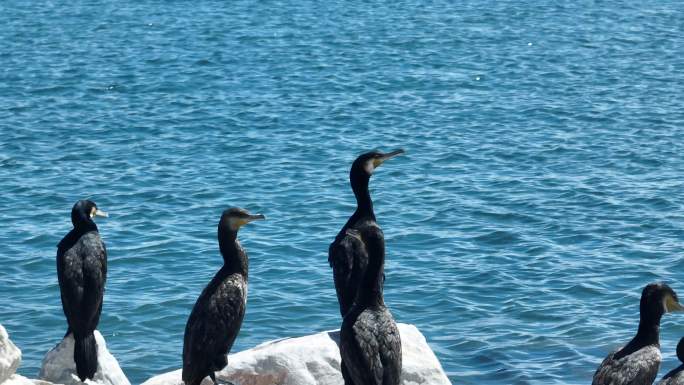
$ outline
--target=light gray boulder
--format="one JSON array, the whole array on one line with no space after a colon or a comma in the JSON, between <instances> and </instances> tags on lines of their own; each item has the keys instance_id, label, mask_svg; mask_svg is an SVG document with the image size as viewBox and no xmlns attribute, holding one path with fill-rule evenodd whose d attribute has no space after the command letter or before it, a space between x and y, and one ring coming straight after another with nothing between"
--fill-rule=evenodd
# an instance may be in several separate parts
<instances>
[{"instance_id":1,"label":"light gray boulder","mask_svg":"<svg viewBox=\"0 0 684 385\"><path fill-rule=\"evenodd\" d=\"M47 353L43 360L39 376L40 379L54 383L69 385L78 385L83 384L76 374L76 366L73 358L74 346L74 339L72 334L68 334L63 340ZM107 349L105 341L102 335L96 330L94 333L97 345L98 363L97 370L92 380L86 380L85 384L108 385L131 385L129 381L124 374L117 361Z\"/></svg>"},{"instance_id":2,"label":"light gray boulder","mask_svg":"<svg viewBox=\"0 0 684 385\"><path fill-rule=\"evenodd\" d=\"M340 370L339 331L331 331L295 338L289 338L267 342L251 349L229 355L227 368L217 374L217 379L230 381L237 385L344 385ZM398 324L402 342L403 365L402 378L402 385L447 385L451 384L434 353L428 345L424 337L414 325ZM181 369L150 378L141 385L182 385ZM211 380L207 377L201 385L212 385Z\"/></svg>"},{"instance_id":3,"label":"light gray boulder","mask_svg":"<svg viewBox=\"0 0 684 385\"><path fill-rule=\"evenodd\" d=\"M8 334L3 326L0 324L0 384L5 385L52 385L51 383L43 381L29 379L15 373L20 365L21 361L21 352L9 338Z\"/></svg>"},{"instance_id":4,"label":"light gray boulder","mask_svg":"<svg viewBox=\"0 0 684 385\"><path fill-rule=\"evenodd\" d=\"M0 324L0 383L2 383L13 375L14 375L21 362L21 352L9 338L8 334L4 327Z\"/></svg>"},{"instance_id":5,"label":"light gray boulder","mask_svg":"<svg viewBox=\"0 0 684 385\"><path fill-rule=\"evenodd\" d=\"M54 385L51 383L46 381L31 379L22 376L17 374L14 374L8 379L0 384L5 385Z\"/></svg>"}]
</instances>

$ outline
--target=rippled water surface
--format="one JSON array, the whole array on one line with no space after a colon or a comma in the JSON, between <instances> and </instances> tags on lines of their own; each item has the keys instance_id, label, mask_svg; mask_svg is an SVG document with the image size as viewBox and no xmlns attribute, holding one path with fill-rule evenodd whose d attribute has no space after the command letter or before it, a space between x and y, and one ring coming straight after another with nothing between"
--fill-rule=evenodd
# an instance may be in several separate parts
<instances>
[{"instance_id":1,"label":"rippled water surface","mask_svg":"<svg viewBox=\"0 0 684 385\"><path fill-rule=\"evenodd\" d=\"M249 306L234 352L271 339L336 328L340 325L326 248L355 207L347 179L350 162L364 150L406 148L407 154L378 169L370 184L378 218L387 241L386 300L398 321L419 326L455 384L587 384L605 353L630 339L637 327L639 291L648 281L665 280L684 293L684 37L681 3L674 1L581 2L468 2L410 1L387 5L371 2L251 1L29 2L11 0L0 3L0 319L24 353L20 374L36 376L42 357L66 331L55 271L55 245L70 228L69 211L76 199L89 196L112 215L98 224L109 250L109 277L100 329L132 383L180 366L183 326L198 294L221 264L215 228L222 209L235 205L266 214L269 220L245 227L239 235L251 258ZM674 314L663 317L661 375L676 366L675 345L684 332L684 316Z\"/></svg>"}]
</instances>

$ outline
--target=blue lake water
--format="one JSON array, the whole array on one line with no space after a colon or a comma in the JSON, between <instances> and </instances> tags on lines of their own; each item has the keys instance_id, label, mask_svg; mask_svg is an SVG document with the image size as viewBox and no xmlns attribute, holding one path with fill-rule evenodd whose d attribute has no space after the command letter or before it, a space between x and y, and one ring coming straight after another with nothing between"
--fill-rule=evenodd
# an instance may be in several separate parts
<instances>
[{"instance_id":1,"label":"blue lake water","mask_svg":"<svg viewBox=\"0 0 684 385\"><path fill-rule=\"evenodd\" d=\"M75 200L89 196L112 215L98 224L109 251L109 275L100 329L133 384L180 366L183 328L196 297L221 264L216 238L216 224L223 208L239 205L269 218L244 228L239 235L250 256L250 288L247 315L233 351L242 350L271 339L337 328L340 323L326 248L355 207L347 172L355 156L369 149L406 148L407 154L380 167L370 182L377 215L387 240L386 300L398 321L419 326L454 384L587 384L603 356L635 334L641 287L662 279L684 294L684 30L681 2L512 1L482 2L408 1L390 5L373 2L252 1L28 2L11 0L0 3L0 320L24 353L20 374L36 376L44 353L60 340L65 330L55 270L55 245L70 228L69 211ZM660 376L677 365L675 345L684 332L684 314L665 315L661 335L664 359Z\"/></svg>"}]
</instances>

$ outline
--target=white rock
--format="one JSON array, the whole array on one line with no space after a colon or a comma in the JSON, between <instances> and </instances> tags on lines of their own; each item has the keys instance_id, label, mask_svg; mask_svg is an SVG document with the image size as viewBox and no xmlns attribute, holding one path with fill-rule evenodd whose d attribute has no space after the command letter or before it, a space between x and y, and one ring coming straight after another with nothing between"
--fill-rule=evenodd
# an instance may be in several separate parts
<instances>
[{"instance_id":1,"label":"white rock","mask_svg":"<svg viewBox=\"0 0 684 385\"><path fill-rule=\"evenodd\" d=\"M289 338L268 342L251 349L229 355L227 367L217 375L218 379L231 381L236 385L344 385L340 370L340 359L338 343L339 331L330 331L297 338ZM438 360L422 335L414 325L398 324L402 340L403 365L402 378L402 385L428 384L433 385L451 385ZM181 369L148 379L143 385L182 385ZM207 377L201 385L211 385L211 380Z\"/></svg>"},{"instance_id":2,"label":"white rock","mask_svg":"<svg viewBox=\"0 0 684 385\"><path fill-rule=\"evenodd\" d=\"M5 385L53 385L50 383L45 381L29 379L15 373L21 362L21 352L9 338L8 334L3 326L0 324L0 384Z\"/></svg>"},{"instance_id":3,"label":"white rock","mask_svg":"<svg viewBox=\"0 0 684 385\"><path fill-rule=\"evenodd\" d=\"M69 385L78 385L83 384L76 374L76 366L73 358L74 346L74 339L72 333L66 337L57 345L47 353L43 360L39 376L40 379L54 383ZM85 384L110 385L130 385L129 381L124 374L117 361L107 349L105 341L97 329L94 333L97 345L98 363L97 370L92 380L86 380Z\"/></svg>"},{"instance_id":4,"label":"white rock","mask_svg":"<svg viewBox=\"0 0 684 385\"><path fill-rule=\"evenodd\" d=\"M21 362L21 352L9 338L8 334L4 327L0 324L0 383L2 383L15 373Z\"/></svg>"},{"instance_id":5,"label":"white rock","mask_svg":"<svg viewBox=\"0 0 684 385\"><path fill-rule=\"evenodd\" d=\"M54 385L51 383L46 381L31 379L22 376L17 374L13 374L9 379L2 383L2 385Z\"/></svg>"}]
</instances>

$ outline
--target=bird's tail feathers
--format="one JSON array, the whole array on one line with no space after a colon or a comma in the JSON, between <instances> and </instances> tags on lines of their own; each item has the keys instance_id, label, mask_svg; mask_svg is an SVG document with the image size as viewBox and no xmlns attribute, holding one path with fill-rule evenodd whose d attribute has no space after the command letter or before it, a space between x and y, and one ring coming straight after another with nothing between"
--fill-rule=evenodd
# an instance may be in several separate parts
<instances>
[{"instance_id":1,"label":"bird's tail feathers","mask_svg":"<svg viewBox=\"0 0 684 385\"><path fill-rule=\"evenodd\" d=\"M97 344L95 340L94 334L91 332L84 336L75 337L74 356L78 377L83 381L93 378L96 372L98 363L97 350Z\"/></svg>"}]
</instances>

